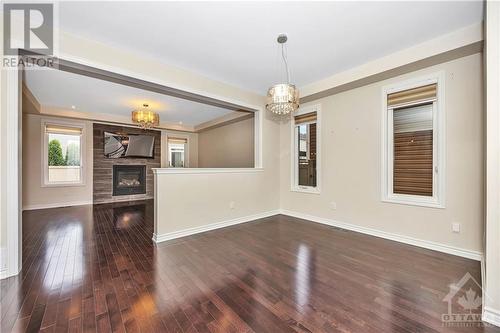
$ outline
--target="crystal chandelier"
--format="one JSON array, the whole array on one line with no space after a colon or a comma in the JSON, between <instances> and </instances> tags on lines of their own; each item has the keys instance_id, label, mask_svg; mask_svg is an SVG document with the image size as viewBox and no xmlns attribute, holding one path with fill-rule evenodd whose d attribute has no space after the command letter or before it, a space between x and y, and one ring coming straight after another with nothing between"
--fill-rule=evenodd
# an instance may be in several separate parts
<instances>
[{"instance_id":1,"label":"crystal chandelier","mask_svg":"<svg viewBox=\"0 0 500 333\"><path fill-rule=\"evenodd\" d=\"M299 92L295 85L290 84L290 73L284 48L284 45L287 40L287 36L281 33L276 40L281 46L281 53L283 61L285 65L287 77L287 83L277 84L270 87L267 93L267 100L266 109L278 115L286 115L295 111L299 106Z\"/></svg>"},{"instance_id":2,"label":"crystal chandelier","mask_svg":"<svg viewBox=\"0 0 500 333\"><path fill-rule=\"evenodd\" d=\"M149 105L144 103L142 109L132 111L132 122L137 124L143 129L148 129L159 125L159 114L152 111L148 109Z\"/></svg>"}]
</instances>

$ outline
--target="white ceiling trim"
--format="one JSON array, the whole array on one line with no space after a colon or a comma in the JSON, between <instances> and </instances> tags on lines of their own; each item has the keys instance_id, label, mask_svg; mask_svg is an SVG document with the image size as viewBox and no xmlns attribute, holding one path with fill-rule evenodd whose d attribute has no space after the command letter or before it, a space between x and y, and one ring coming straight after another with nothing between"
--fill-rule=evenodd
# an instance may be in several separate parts
<instances>
[{"instance_id":1,"label":"white ceiling trim","mask_svg":"<svg viewBox=\"0 0 500 333\"><path fill-rule=\"evenodd\" d=\"M40 115L45 115L66 118L79 119L98 122L113 123L120 124L124 124L134 126L138 126L131 121L131 117L115 115L106 114L102 113L84 112L55 107L47 107L42 105L40 109ZM157 129L161 129L181 131L190 132L196 132L193 126L180 125L175 123L160 122L159 126L155 127Z\"/></svg>"},{"instance_id":2,"label":"white ceiling trim","mask_svg":"<svg viewBox=\"0 0 500 333\"><path fill-rule=\"evenodd\" d=\"M64 108L52 107L48 107L42 105L35 114L65 118L85 120L97 122L121 124L132 126L138 126L132 122L130 117L100 113L86 112L72 110ZM162 122L154 129L163 130L182 131L184 132L197 133L203 130L219 126L237 121L241 118L245 118L252 115L247 112L237 112L235 111L231 113L195 126L181 125L176 123Z\"/></svg>"},{"instance_id":3,"label":"white ceiling trim","mask_svg":"<svg viewBox=\"0 0 500 333\"><path fill-rule=\"evenodd\" d=\"M56 56L62 59L80 64L158 84L191 93L253 109L260 111L265 101L265 97L254 92L204 76L195 72L160 62L156 59L122 49L115 48L97 41L85 38L59 30L60 46Z\"/></svg>"},{"instance_id":4,"label":"white ceiling trim","mask_svg":"<svg viewBox=\"0 0 500 333\"><path fill-rule=\"evenodd\" d=\"M262 109L264 103L264 97L247 90L203 76L188 70L159 62L152 58L148 58L125 50L114 48L96 41L60 31L61 42L59 56L64 59L105 70L142 79L148 81L226 101L258 109ZM301 95L305 97L314 95L354 81L378 74L468 45L483 41L482 30L482 22L455 31L420 44L391 54L307 85L300 87ZM129 67L129 64L142 62L146 60L158 70L152 71L145 67ZM110 54L113 56L101 58L101 54ZM113 58L120 60L113 63Z\"/></svg>"},{"instance_id":5,"label":"white ceiling trim","mask_svg":"<svg viewBox=\"0 0 500 333\"><path fill-rule=\"evenodd\" d=\"M303 87L299 88L302 98L320 93L358 80L402 67L428 58L483 41L483 29L482 24L474 24L420 44L391 54L346 71L331 76Z\"/></svg>"},{"instance_id":6,"label":"white ceiling trim","mask_svg":"<svg viewBox=\"0 0 500 333\"><path fill-rule=\"evenodd\" d=\"M218 126L219 126L225 123L237 121L240 118L251 116L251 114L243 112L238 112L234 111L234 112L221 116L217 118L200 124L195 126L194 129L197 132Z\"/></svg>"},{"instance_id":7,"label":"white ceiling trim","mask_svg":"<svg viewBox=\"0 0 500 333\"><path fill-rule=\"evenodd\" d=\"M269 86L285 78L275 37L280 33L286 32L290 38L287 46L293 82L300 87L439 36L482 20L484 3L480 1L335 1L319 2L303 1L225 2L221 1L199 2L126 1L122 2L60 2L60 28L70 33L101 42L106 45L155 59L160 62L196 73L201 76L264 95ZM128 22L141 21L139 29ZM255 24L255 18L261 18L260 24ZM144 34L152 37L145 39Z\"/></svg>"},{"instance_id":8,"label":"white ceiling trim","mask_svg":"<svg viewBox=\"0 0 500 333\"><path fill-rule=\"evenodd\" d=\"M247 90L211 79L190 71L161 63L152 58L148 59L155 64L159 70L158 72L167 73L172 75L162 75L161 79L152 76L158 73L150 73L146 76L125 68L94 61L75 55L79 53L75 47L87 46L94 50L109 51L117 57L121 56L126 58L127 62L131 61L135 62L146 58L138 54L133 54L125 50L115 49L101 43L60 31L64 41L61 46L62 50L58 56L63 59L75 62L124 75L140 78L144 80L207 96L225 101L256 108L257 103L263 105L265 96L260 96ZM417 45L369 62L359 66L298 88L303 98L312 95L358 80L381 73L462 47L483 41L483 34L482 23L471 25ZM221 85L227 89L231 89L232 94L241 95L241 100L223 97L219 94L194 88L179 82L188 82L197 77L204 83L212 82L216 86ZM182 80L165 80L166 77L182 78ZM65 50L64 46L72 46ZM243 102L249 100L253 101L249 103ZM214 86L204 84L205 87Z\"/></svg>"}]
</instances>

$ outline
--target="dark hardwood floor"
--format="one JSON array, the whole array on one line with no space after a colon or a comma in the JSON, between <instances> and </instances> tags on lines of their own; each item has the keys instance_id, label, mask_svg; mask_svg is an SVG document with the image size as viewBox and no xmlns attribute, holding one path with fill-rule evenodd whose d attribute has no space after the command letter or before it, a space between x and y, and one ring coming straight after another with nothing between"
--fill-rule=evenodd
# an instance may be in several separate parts
<instances>
[{"instance_id":1,"label":"dark hardwood floor","mask_svg":"<svg viewBox=\"0 0 500 333\"><path fill-rule=\"evenodd\" d=\"M164 243L155 247L151 239L153 213L151 201L131 204L84 206L23 212L23 270L19 276L1 281L1 331L86 332L267 332L500 332L499 328L485 327L480 324L473 327L445 327L440 316L449 309L443 300L451 283L457 283L467 271L480 282L480 266L477 262L283 216L277 216Z\"/></svg>"}]
</instances>

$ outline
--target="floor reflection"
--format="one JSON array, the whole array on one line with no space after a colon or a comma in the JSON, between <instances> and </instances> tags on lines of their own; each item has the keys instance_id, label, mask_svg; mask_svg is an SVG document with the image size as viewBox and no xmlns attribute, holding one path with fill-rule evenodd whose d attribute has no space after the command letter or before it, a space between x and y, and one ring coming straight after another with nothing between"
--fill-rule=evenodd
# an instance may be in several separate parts
<instances>
[{"instance_id":1,"label":"floor reflection","mask_svg":"<svg viewBox=\"0 0 500 333\"><path fill-rule=\"evenodd\" d=\"M146 204L139 204L139 205L116 207L115 206L112 210L113 217L113 221L115 228L120 229L128 229L143 223L145 218L146 208Z\"/></svg>"},{"instance_id":2,"label":"floor reflection","mask_svg":"<svg viewBox=\"0 0 500 333\"><path fill-rule=\"evenodd\" d=\"M295 276L295 295L296 303L298 308L303 307L309 303L310 296L311 290L311 281L314 277L315 267L315 251L308 246L304 244L300 244L298 249Z\"/></svg>"},{"instance_id":3,"label":"floor reflection","mask_svg":"<svg viewBox=\"0 0 500 333\"><path fill-rule=\"evenodd\" d=\"M442 331L441 314L446 311L446 304L441 301L448 291L448 283L458 281L468 270L480 282L480 265L475 262L406 246L372 237L327 228L291 218L280 216L161 243L156 245L152 241L154 213L153 201L141 201L23 212L23 270L19 276L0 282L2 313L1 332L74 331L209 332L334 332ZM448 332L457 332L462 330L447 327ZM486 331L478 327L473 332Z\"/></svg>"},{"instance_id":4,"label":"floor reflection","mask_svg":"<svg viewBox=\"0 0 500 333\"><path fill-rule=\"evenodd\" d=\"M47 272L43 281L43 286L46 292L49 293L64 286L66 291L70 291L74 281L78 281L82 279L85 270L83 256L83 232L81 222L73 220L66 224L59 227L59 228L48 231L45 236L44 256L43 267L47 267Z\"/></svg>"}]
</instances>

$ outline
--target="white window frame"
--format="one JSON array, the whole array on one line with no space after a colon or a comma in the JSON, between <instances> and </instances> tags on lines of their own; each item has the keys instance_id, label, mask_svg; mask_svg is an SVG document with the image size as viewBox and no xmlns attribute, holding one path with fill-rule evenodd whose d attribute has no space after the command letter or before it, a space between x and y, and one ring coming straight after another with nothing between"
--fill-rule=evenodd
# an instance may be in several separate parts
<instances>
[{"instance_id":1,"label":"white window frame","mask_svg":"<svg viewBox=\"0 0 500 333\"><path fill-rule=\"evenodd\" d=\"M166 141L166 153L167 157L166 162L166 167L171 168L176 168L170 166L170 160L171 158L169 150L169 139L175 139L177 138L186 140L186 142L184 154L184 167L181 168L189 168L190 162L189 154L190 146L190 140L189 136L181 134L168 134L167 132Z\"/></svg>"},{"instance_id":2,"label":"white window frame","mask_svg":"<svg viewBox=\"0 0 500 333\"><path fill-rule=\"evenodd\" d=\"M316 123L316 141L317 148L316 155L316 187L299 185L298 182L298 172L299 174L298 165L298 139L297 128L293 116L290 122L291 130L291 169L291 191L296 192L315 194L321 194L321 159L322 155L321 150L321 107L320 103L315 105L301 107L298 112L293 115L295 116L302 115L307 113L316 112L317 116ZM308 124L307 122L302 124Z\"/></svg>"},{"instance_id":3,"label":"white window frame","mask_svg":"<svg viewBox=\"0 0 500 333\"><path fill-rule=\"evenodd\" d=\"M446 135L445 130L445 72L438 72L414 79L385 86L382 90L382 151L381 200L384 202L428 207L435 208L445 208L445 158L446 154L445 147L445 139ZM433 196L426 196L393 193L393 108L387 106L387 95L396 92L424 86L430 84L437 84L437 98L432 102L433 112ZM416 105L419 103L410 103L404 106ZM396 107L400 108L401 104Z\"/></svg>"},{"instance_id":4,"label":"white window frame","mask_svg":"<svg viewBox=\"0 0 500 333\"><path fill-rule=\"evenodd\" d=\"M81 186L85 186L85 181L86 175L85 171L86 165L86 132L85 123L51 119L42 119L41 124L41 135L42 151L41 184L42 187L62 187ZM80 144L80 181L76 182L49 182L48 165L48 135L45 128L49 125L72 127L81 129Z\"/></svg>"}]
</instances>

